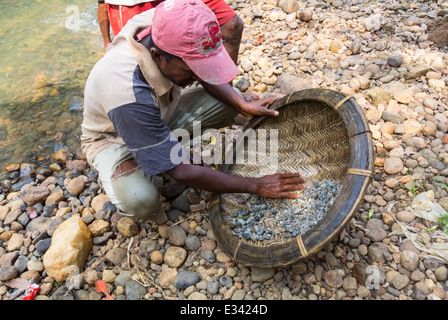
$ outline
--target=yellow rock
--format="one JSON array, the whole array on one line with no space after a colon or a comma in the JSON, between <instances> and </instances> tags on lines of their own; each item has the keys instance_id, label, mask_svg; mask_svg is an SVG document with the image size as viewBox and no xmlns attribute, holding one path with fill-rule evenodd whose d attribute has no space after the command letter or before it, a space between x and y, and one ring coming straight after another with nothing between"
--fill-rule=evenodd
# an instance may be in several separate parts
<instances>
[{"instance_id":1,"label":"yellow rock","mask_svg":"<svg viewBox=\"0 0 448 320\"><path fill-rule=\"evenodd\" d=\"M111 229L110 223L104 220L96 220L92 222L88 227L93 237L98 236L99 236L107 232Z\"/></svg>"},{"instance_id":2,"label":"yellow rock","mask_svg":"<svg viewBox=\"0 0 448 320\"><path fill-rule=\"evenodd\" d=\"M85 207L87 208L84 208L81 214L82 218L83 217L87 215L94 215L95 213L94 209L90 207Z\"/></svg>"},{"instance_id":3,"label":"yellow rock","mask_svg":"<svg viewBox=\"0 0 448 320\"><path fill-rule=\"evenodd\" d=\"M55 215L58 216L63 216L68 213L72 211L71 210L69 207L66 207L58 209Z\"/></svg>"},{"instance_id":4,"label":"yellow rock","mask_svg":"<svg viewBox=\"0 0 448 320\"><path fill-rule=\"evenodd\" d=\"M98 195L92 199L91 206L95 211L96 212L97 212L101 211L104 205L107 201L110 201L109 197L105 194L100 194Z\"/></svg>"},{"instance_id":5,"label":"yellow rock","mask_svg":"<svg viewBox=\"0 0 448 320\"><path fill-rule=\"evenodd\" d=\"M52 157L54 160L55 161L59 161L66 162L68 159L69 154L69 150L67 149L62 149L52 155Z\"/></svg>"},{"instance_id":6,"label":"yellow rock","mask_svg":"<svg viewBox=\"0 0 448 320\"><path fill-rule=\"evenodd\" d=\"M57 281L65 281L71 274L82 271L87 258L92 247L92 240L90 231L88 228L79 216L72 216L60 225L53 234L51 245L43 257L43 262L48 275L52 277Z\"/></svg>"},{"instance_id":7,"label":"yellow rock","mask_svg":"<svg viewBox=\"0 0 448 320\"><path fill-rule=\"evenodd\" d=\"M5 171L8 172L16 171L19 170L20 166L20 164L14 163L15 164L10 164L5 167Z\"/></svg>"}]
</instances>

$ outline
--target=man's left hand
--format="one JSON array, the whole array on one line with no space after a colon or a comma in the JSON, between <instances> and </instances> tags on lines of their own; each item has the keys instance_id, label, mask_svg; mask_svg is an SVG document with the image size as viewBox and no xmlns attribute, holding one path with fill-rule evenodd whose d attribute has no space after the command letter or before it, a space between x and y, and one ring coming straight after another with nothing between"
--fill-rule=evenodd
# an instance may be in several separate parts
<instances>
[{"instance_id":1,"label":"man's left hand","mask_svg":"<svg viewBox=\"0 0 448 320\"><path fill-rule=\"evenodd\" d=\"M273 97L275 98L270 97L272 98L267 98L254 100L250 101L245 101L244 105L241 108L240 113L246 117L261 116L265 115L270 116L278 116L279 112L276 110L268 109L269 106L277 100L280 98L276 97Z\"/></svg>"}]
</instances>

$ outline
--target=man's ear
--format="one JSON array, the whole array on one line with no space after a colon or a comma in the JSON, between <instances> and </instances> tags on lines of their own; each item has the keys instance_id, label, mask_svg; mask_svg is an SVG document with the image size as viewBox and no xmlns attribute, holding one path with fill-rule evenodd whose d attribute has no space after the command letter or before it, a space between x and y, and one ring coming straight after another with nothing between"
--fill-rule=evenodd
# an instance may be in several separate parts
<instances>
[{"instance_id":1,"label":"man's ear","mask_svg":"<svg viewBox=\"0 0 448 320\"><path fill-rule=\"evenodd\" d=\"M155 48L151 48L150 51L151 56L154 62L159 65L162 61L163 57L159 51Z\"/></svg>"}]
</instances>

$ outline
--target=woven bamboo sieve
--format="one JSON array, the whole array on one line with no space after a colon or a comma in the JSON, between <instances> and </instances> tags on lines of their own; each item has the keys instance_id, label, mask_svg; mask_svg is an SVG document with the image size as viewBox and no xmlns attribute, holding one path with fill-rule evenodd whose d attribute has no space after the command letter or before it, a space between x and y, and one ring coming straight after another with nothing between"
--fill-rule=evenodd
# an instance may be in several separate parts
<instances>
[{"instance_id":1,"label":"woven bamboo sieve","mask_svg":"<svg viewBox=\"0 0 448 320\"><path fill-rule=\"evenodd\" d=\"M268 174L284 172L300 172L308 184L325 179L341 182L342 188L329 211L316 225L296 238L286 238L279 235L272 240L254 241L243 239L233 235L229 223L225 217L240 209L247 208L235 194L214 195L209 204L211 220L216 239L225 252L235 261L248 266L267 267L276 267L290 265L320 250L337 235L342 231L360 206L373 172L373 148L370 130L361 109L352 96L345 96L335 91L324 89L308 89L293 93L278 100L269 108L279 110L279 117L256 117L245 126L243 133L252 128L255 132L266 131L266 156L256 159L256 163L237 163L236 158L236 151L241 145L235 145L230 155L235 160L230 164L221 165L219 170L231 174L249 177L258 177ZM278 130L277 161L276 166L272 166L269 152L271 140L269 134L273 128ZM248 158L252 155L250 147L245 146ZM239 141L244 144L244 140Z\"/></svg>"}]
</instances>

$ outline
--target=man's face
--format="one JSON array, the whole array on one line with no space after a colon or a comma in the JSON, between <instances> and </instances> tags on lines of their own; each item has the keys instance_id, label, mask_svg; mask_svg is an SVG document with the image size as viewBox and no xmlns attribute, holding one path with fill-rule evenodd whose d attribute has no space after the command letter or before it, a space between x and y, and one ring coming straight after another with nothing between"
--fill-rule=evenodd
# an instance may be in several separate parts
<instances>
[{"instance_id":1,"label":"man's face","mask_svg":"<svg viewBox=\"0 0 448 320\"><path fill-rule=\"evenodd\" d=\"M177 85L181 87L185 87L192 84L195 81L201 81L193 72L183 60L177 59L173 59L169 61L156 50L152 47L151 52L153 59L156 63L162 73L167 78L172 82Z\"/></svg>"}]
</instances>

